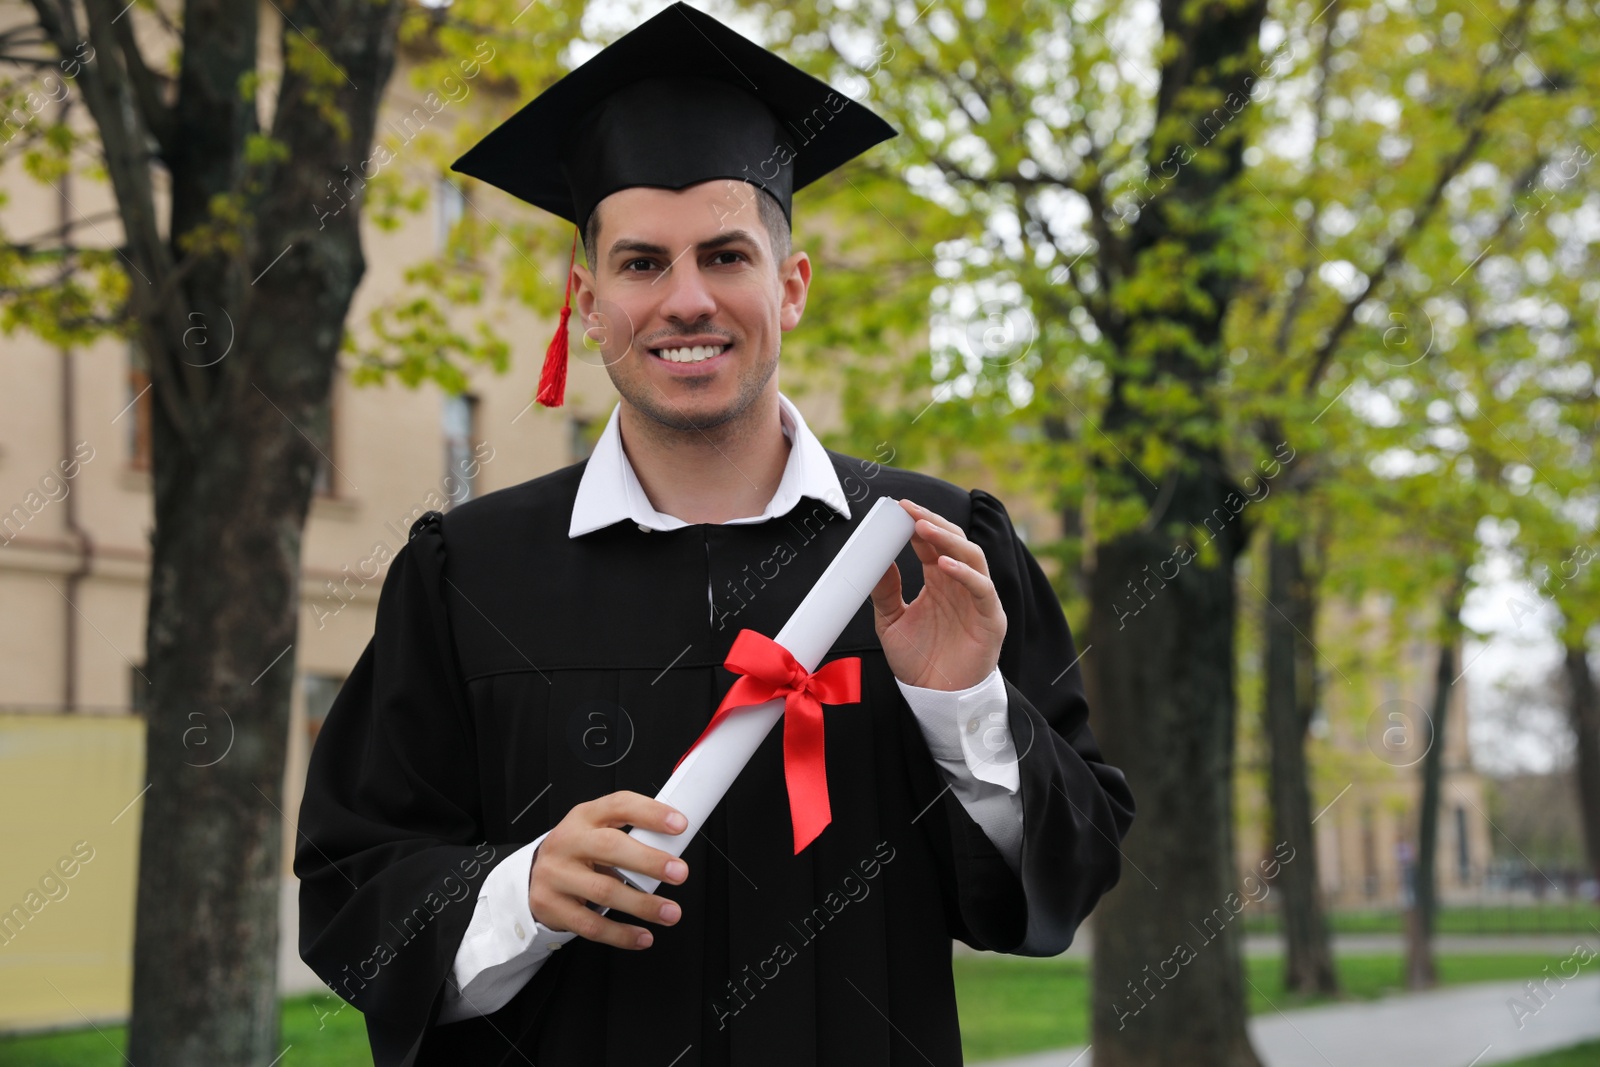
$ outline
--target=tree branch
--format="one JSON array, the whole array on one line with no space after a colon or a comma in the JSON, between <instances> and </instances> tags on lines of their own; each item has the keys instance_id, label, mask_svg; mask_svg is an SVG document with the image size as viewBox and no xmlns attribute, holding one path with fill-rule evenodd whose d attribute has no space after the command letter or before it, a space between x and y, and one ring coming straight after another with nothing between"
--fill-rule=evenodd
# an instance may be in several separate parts
<instances>
[{"instance_id":1,"label":"tree branch","mask_svg":"<svg viewBox=\"0 0 1600 1067\"><path fill-rule=\"evenodd\" d=\"M1501 104L1516 94L1498 83L1464 106L1458 114L1458 125L1471 124L1466 140L1442 168L1407 232L1392 241L1377 268L1367 274L1367 281L1361 292L1345 304L1338 319L1316 351L1303 390L1305 396L1313 395L1337 348L1354 321L1355 313L1409 251L1442 202L1445 190L1472 159L1487 132L1487 119ZM1507 41L1513 41L1512 33L1519 37L1533 0L1521 0L1508 25ZM1495 77L1506 64L1503 57L1520 53L1515 45L1486 73L1486 79Z\"/></svg>"},{"instance_id":2,"label":"tree branch","mask_svg":"<svg viewBox=\"0 0 1600 1067\"><path fill-rule=\"evenodd\" d=\"M158 319L173 336L181 336L185 323L175 307L151 304L154 288L170 269L170 255L160 235L144 138L121 66L116 62L116 45L104 29L115 15L103 0L84 0L96 52L80 68L77 80L85 103L95 123L126 238L126 258L134 271L130 276L130 303L137 317L153 328ZM73 7L50 0L28 0L38 16L40 25L62 57L75 56L82 41ZM192 419L160 361L152 361L152 376L159 399L182 438L193 444Z\"/></svg>"},{"instance_id":3,"label":"tree branch","mask_svg":"<svg viewBox=\"0 0 1600 1067\"><path fill-rule=\"evenodd\" d=\"M112 24L112 32L124 61L130 86L147 130L156 141L164 160L170 156L174 124L173 110L162 99L162 82L146 64L134 36L131 18L115 20Z\"/></svg>"},{"instance_id":4,"label":"tree branch","mask_svg":"<svg viewBox=\"0 0 1600 1067\"><path fill-rule=\"evenodd\" d=\"M1332 75L1331 60L1333 56L1333 27L1339 14L1340 0L1334 0L1328 11L1318 60L1319 78L1313 102L1313 141L1308 158L1315 161L1319 147L1322 143L1329 85ZM1300 270L1300 277L1287 302L1275 336L1275 347L1278 352L1288 353L1293 328L1308 296L1318 253L1315 244L1307 236L1305 260ZM1313 202L1312 225L1322 205Z\"/></svg>"}]
</instances>

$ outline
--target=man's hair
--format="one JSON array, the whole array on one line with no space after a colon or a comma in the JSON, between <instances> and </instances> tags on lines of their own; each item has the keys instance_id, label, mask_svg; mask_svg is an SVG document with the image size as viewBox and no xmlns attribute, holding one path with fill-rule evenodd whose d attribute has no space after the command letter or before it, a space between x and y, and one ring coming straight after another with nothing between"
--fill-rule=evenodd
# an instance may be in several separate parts
<instances>
[{"instance_id":1,"label":"man's hair","mask_svg":"<svg viewBox=\"0 0 1600 1067\"><path fill-rule=\"evenodd\" d=\"M747 183L747 187L758 193L757 199L759 216L768 233L774 259L774 267L792 253L791 232L789 222L777 200L769 193ZM600 205L596 204L588 219L583 236L586 260L591 270L595 270L600 223Z\"/></svg>"}]
</instances>

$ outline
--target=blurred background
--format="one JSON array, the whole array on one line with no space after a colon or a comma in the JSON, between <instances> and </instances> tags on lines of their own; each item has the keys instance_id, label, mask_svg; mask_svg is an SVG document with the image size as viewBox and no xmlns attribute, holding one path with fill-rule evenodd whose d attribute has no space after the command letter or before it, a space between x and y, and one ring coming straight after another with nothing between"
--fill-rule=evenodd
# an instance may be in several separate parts
<instances>
[{"instance_id":1,"label":"blurred background","mask_svg":"<svg viewBox=\"0 0 1600 1067\"><path fill-rule=\"evenodd\" d=\"M828 0L798 8L707 0L696 5L885 116L902 134L795 196L795 241L816 269L804 323L786 337L780 383L829 447L995 492L1056 587L1076 637L1097 736L1139 799L1120 882L1063 957L1039 961L953 949L967 1059L1022 1064L1600 1064L1600 458L1596 362L1600 5L1569 0L1221 0L1215 3ZM571 234L548 215L446 170L450 161L542 89L664 4L371 0L0 0L0 811L0 1064L370 1064L361 1019L299 962L291 855L305 763L333 697L370 638L382 577L415 518L584 459L617 398L578 331L564 407L534 405L540 362L561 303Z\"/></svg>"}]
</instances>

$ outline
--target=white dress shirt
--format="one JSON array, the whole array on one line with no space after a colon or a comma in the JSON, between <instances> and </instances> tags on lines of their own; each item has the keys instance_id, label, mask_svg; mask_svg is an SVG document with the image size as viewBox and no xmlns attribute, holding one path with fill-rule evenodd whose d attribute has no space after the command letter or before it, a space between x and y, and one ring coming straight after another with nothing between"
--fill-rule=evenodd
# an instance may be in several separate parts
<instances>
[{"instance_id":1,"label":"white dress shirt","mask_svg":"<svg viewBox=\"0 0 1600 1067\"><path fill-rule=\"evenodd\" d=\"M954 795L1016 871L1020 867L1022 811L1016 749L1007 729L1007 695L999 668L967 690L947 691L915 687L895 679ZM554 931L532 918L529 901L530 871L534 853L546 835L542 835L498 862L485 879L446 986L440 1022L451 1022L496 1011L527 983L550 954L576 935L569 931ZM630 519L643 531L676 529L690 524L654 509L621 445L619 401L587 462L574 502L569 539ZM818 499L848 519L850 509L834 466L792 402L779 393L780 424L791 445L780 484L762 514L728 520L727 524L762 523L788 513L803 496ZM715 616L708 582L708 605Z\"/></svg>"}]
</instances>

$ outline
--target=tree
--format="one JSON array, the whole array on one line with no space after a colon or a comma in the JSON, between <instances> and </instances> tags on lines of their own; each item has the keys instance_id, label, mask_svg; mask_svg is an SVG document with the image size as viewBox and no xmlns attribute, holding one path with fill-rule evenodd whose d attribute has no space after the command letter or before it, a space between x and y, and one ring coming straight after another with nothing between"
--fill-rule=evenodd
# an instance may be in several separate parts
<instances>
[{"instance_id":1,"label":"tree","mask_svg":"<svg viewBox=\"0 0 1600 1067\"><path fill-rule=\"evenodd\" d=\"M1438 656L1422 766L1422 790L1418 810L1418 843L1407 923L1406 987L1415 990L1433 988L1438 980L1432 941L1437 913L1437 862L1439 817L1451 690L1456 680L1457 649L1464 581L1454 583L1442 596Z\"/></svg>"},{"instance_id":2,"label":"tree","mask_svg":"<svg viewBox=\"0 0 1600 1067\"><path fill-rule=\"evenodd\" d=\"M1571 158L1586 138L1581 117L1572 112L1592 44L1593 22L1582 18L1564 27L1553 8L1513 3L1499 25L1468 12L1334 2L1303 32L1310 79L1302 97L1269 98L1261 161L1252 182L1271 209L1262 219L1267 249L1231 335L1250 355L1241 368L1241 398L1256 405L1261 441L1281 441L1291 426L1298 456L1261 515L1272 532L1262 610L1266 618L1266 733L1269 739L1269 790L1277 831L1310 857L1284 879L1288 988L1327 991L1331 986L1303 778L1298 779L1305 718L1300 704L1314 687L1313 657L1297 646L1316 647L1317 579L1302 581L1311 547L1303 532L1329 526L1327 484L1344 478L1367 485L1363 466L1436 450L1428 436L1452 432L1437 409L1471 401L1457 381L1436 382L1429 363L1446 355L1457 368L1498 358L1480 342L1503 334L1502 306L1473 297L1473 268L1492 252L1497 259L1539 249L1551 235L1528 221L1572 194L1545 189L1548 163ZM1394 405L1415 413L1416 440L1399 447L1384 431ZM1367 517L1386 494L1341 493L1339 506ZM1427 52L1416 47L1424 23L1445 29ZM1470 326L1462 337L1444 324L1458 316ZM1295 390L1311 404L1297 411L1289 402ZM1405 560L1391 559L1401 575L1418 569ZM1294 130L1310 133L1301 151Z\"/></svg>"},{"instance_id":3,"label":"tree","mask_svg":"<svg viewBox=\"0 0 1600 1067\"><path fill-rule=\"evenodd\" d=\"M967 215L970 231L942 248L934 313L954 321L954 343L934 343L929 354L937 404L873 426L908 452L934 434L1014 459L1018 443L1052 470L1029 467L1037 485L1059 498L1096 501L1085 652L1098 738L1139 796L1141 828L1128 839L1126 876L1101 907L1096 927L1095 1057L1105 1063L1256 1064L1247 1036L1238 932L1227 903L1233 896L1233 567L1242 545L1219 415L1220 338L1242 259L1234 182L1242 170L1245 123L1232 121L1260 58L1256 43L1265 4L1161 5L1162 35L1154 95L1117 76L1116 16L1104 11L1075 21L1062 9L1025 2L979 21L962 8L930 11L925 21L897 21L883 4L826 14L835 63L844 62L849 36L890 45L889 78L871 82L873 98L909 137L918 191ZM1183 971L1178 992L1133 992L1162 961ZM847 367L845 395L882 396L882 375ZM1087 235L1063 215L1067 202L1087 204ZM1176 961L1173 946L1196 940L1194 923L1207 923L1208 939ZM1204 550L1174 551L1193 532L1207 532ZM1007 421L1031 421L1046 432L1011 434ZM796 14L795 35L819 29L818 19ZM1208 120L1211 136L1195 151L1187 143ZM1152 568L1176 558L1175 570L1152 579ZM1074 374L1080 360L1092 360L1098 372Z\"/></svg>"},{"instance_id":4,"label":"tree","mask_svg":"<svg viewBox=\"0 0 1600 1067\"><path fill-rule=\"evenodd\" d=\"M187 0L176 14L153 8L130 13L110 0L30 0L36 23L11 35L4 61L25 70L59 65L88 118L89 132L63 119L36 127L19 144L35 177L54 183L104 168L123 233L116 247L79 248L80 217L53 242L6 246L1 275L9 321L71 346L110 332L136 337L151 376L154 513L147 641L149 790L142 811L132 1013L127 1058L138 1065L259 1065L278 1056L276 969L283 815L281 794L299 601L301 537L319 456L328 452L329 391L350 300L365 270L356 209L319 222L312 209L351 160L367 158L379 102L393 67L401 3L283 2L277 56L282 68L266 128L258 120L258 93L270 76L258 65L260 12L254 0ZM184 733L222 709L238 735L227 758L200 770L186 753ZM171 58L151 54L135 35L135 24L166 32ZM195 325L209 330L216 348L195 348Z\"/></svg>"},{"instance_id":5,"label":"tree","mask_svg":"<svg viewBox=\"0 0 1600 1067\"><path fill-rule=\"evenodd\" d=\"M1600 695L1586 645L1582 643L1569 643L1564 647L1563 668L1566 681L1569 718L1575 739L1576 767L1575 782L1586 853L1592 878L1600 883Z\"/></svg>"},{"instance_id":6,"label":"tree","mask_svg":"<svg viewBox=\"0 0 1600 1067\"><path fill-rule=\"evenodd\" d=\"M1590 15L1526 0L1489 19L1473 8L1425 0L1414 7L1391 4L1160 6L1154 35L1118 10L1080 5L1061 12L1033 4L898 14L884 3L774 19L799 42L824 36L822 70L886 69L866 87L910 141L883 163L921 195L969 220L967 231L922 257L938 275L926 354L890 367L845 365L846 413L855 429L920 459L935 452L994 460L1057 505L1085 544L1044 549L1087 577L1090 618L1085 654L1099 734L1142 800L1138 826L1125 844L1129 874L1098 912L1095 1055L1106 1062L1244 1062L1242 979L1230 930L1154 989L1143 969L1172 959L1174 941L1233 892L1230 785L1234 718L1234 565L1255 525L1274 530L1263 612L1310 621L1317 602L1303 531L1323 527L1340 478L1393 459L1368 406L1417 399L1467 403L1443 367L1425 395L1409 380L1455 337L1429 328L1435 308L1493 330L1450 279L1471 278L1505 228L1526 218L1542 165L1582 142L1595 27ZM1320 928L1303 748L1310 628L1286 648L1286 628L1268 637L1275 684L1266 716L1280 756L1273 803L1299 868L1281 882L1297 915L1290 955L1315 985L1328 951ZM1435 568L1398 560L1404 581L1430 589ZM893 210L874 204L902 235L918 232ZM1473 557L1471 529L1450 555ZM1427 414L1418 434L1443 433Z\"/></svg>"},{"instance_id":7,"label":"tree","mask_svg":"<svg viewBox=\"0 0 1600 1067\"><path fill-rule=\"evenodd\" d=\"M1260 606L1263 635L1263 719L1268 751L1268 788L1272 841L1289 843L1298 861L1284 866L1276 887L1283 892L1282 912L1285 935L1285 990L1305 994L1335 994L1339 989L1318 876L1306 741L1317 702L1315 658L1317 653L1308 634L1315 633L1315 576L1307 572L1299 539L1267 531L1267 589Z\"/></svg>"}]
</instances>

